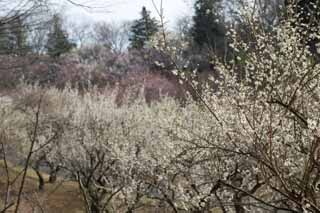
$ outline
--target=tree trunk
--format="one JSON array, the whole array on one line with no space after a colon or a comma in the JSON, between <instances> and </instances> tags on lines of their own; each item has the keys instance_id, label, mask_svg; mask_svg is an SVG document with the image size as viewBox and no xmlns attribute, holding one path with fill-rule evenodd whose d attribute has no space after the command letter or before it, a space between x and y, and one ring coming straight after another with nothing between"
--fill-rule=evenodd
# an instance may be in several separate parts
<instances>
[{"instance_id":1,"label":"tree trunk","mask_svg":"<svg viewBox=\"0 0 320 213\"><path fill-rule=\"evenodd\" d=\"M59 167L58 165L56 168L51 168L50 172L49 176L50 174L49 179L49 183L55 183L57 179L57 174L60 168Z\"/></svg>"},{"instance_id":2,"label":"tree trunk","mask_svg":"<svg viewBox=\"0 0 320 213\"><path fill-rule=\"evenodd\" d=\"M242 204L242 197L240 195L236 194L234 199L233 199L235 211L237 213L245 213L245 210Z\"/></svg>"},{"instance_id":3,"label":"tree trunk","mask_svg":"<svg viewBox=\"0 0 320 213\"><path fill-rule=\"evenodd\" d=\"M43 191L44 189L45 182L43 177L40 171L40 163L42 159L43 161L43 157L39 158L35 163L35 166L33 168L36 173L38 177L38 189L39 191Z\"/></svg>"},{"instance_id":4,"label":"tree trunk","mask_svg":"<svg viewBox=\"0 0 320 213\"><path fill-rule=\"evenodd\" d=\"M91 203L91 213L102 213L102 211L99 206L94 203Z\"/></svg>"},{"instance_id":5,"label":"tree trunk","mask_svg":"<svg viewBox=\"0 0 320 213\"><path fill-rule=\"evenodd\" d=\"M38 177L39 184L38 187L39 191L43 191L44 189L45 182L43 177L39 170L37 169L39 168L36 168L34 169Z\"/></svg>"}]
</instances>

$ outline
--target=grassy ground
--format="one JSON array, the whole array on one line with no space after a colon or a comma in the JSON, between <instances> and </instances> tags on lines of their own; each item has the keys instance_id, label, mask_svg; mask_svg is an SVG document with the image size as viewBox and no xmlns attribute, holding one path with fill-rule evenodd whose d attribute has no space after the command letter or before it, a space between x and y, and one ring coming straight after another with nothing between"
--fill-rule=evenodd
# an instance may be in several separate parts
<instances>
[{"instance_id":1,"label":"grassy ground","mask_svg":"<svg viewBox=\"0 0 320 213\"><path fill-rule=\"evenodd\" d=\"M51 213L85 213L84 208L81 196L78 187L77 183L69 181L63 181L58 179L56 183L52 184L46 182L44 191L39 192L38 187L38 179L36 173L32 169L28 170L28 171L24 189L23 191L24 193L23 199L21 203L19 212L24 213L34 213L38 212ZM2 209L5 195L6 187L6 173L5 173L3 161L0 161L0 210ZM136 211L136 213L168 213L172 212L169 209L157 208L153 205L148 204L143 208ZM9 168L10 179L12 180L22 171L21 167L15 167L9 163ZM16 182L13 186L11 196L14 197L17 195L20 186L21 178L18 178ZM222 213L218 209L214 209L211 213ZM43 174L44 178L48 181L49 175ZM15 207L12 207L7 213L12 213Z\"/></svg>"},{"instance_id":2,"label":"grassy ground","mask_svg":"<svg viewBox=\"0 0 320 213\"><path fill-rule=\"evenodd\" d=\"M30 168L28 171L24 189L24 194L23 201L21 204L19 212L24 213L44 212L45 213L85 213L84 208L80 193L78 189L77 183L69 181L67 182L63 182L59 179L56 184L45 183L45 190L39 193L38 186L38 178L36 173ZM0 161L0 209L2 209L5 195L6 183L6 174L4 169L4 165L2 161ZM135 212L140 213L169 213L172 212L166 209L162 209L156 208L151 205L146 205L145 207ZM9 170L11 180L13 179L21 172L22 168L20 167L14 167L13 165L9 165L10 169ZM11 196L17 195L21 179L19 178L13 188ZM47 174L43 174L43 176L47 181L49 177ZM12 213L15 207L9 209L8 213Z\"/></svg>"},{"instance_id":3,"label":"grassy ground","mask_svg":"<svg viewBox=\"0 0 320 213\"><path fill-rule=\"evenodd\" d=\"M34 212L35 209L37 213L38 212L42 212L41 209L47 213L80 213L84 212L81 196L78 190L77 184L73 182L63 182L59 180L54 184L45 183L45 190L41 192L37 189L38 183L37 175L33 170L29 170L27 174L24 190L23 189L24 194L19 212L24 213ZM6 183L6 175L4 171L3 162L0 161L0 209L2 207L5 195ZM13 180L20 172L22 168L10 166L9 172L10 174L10 179ZM21 179L20 177L13 186L11 196L13 197L17 195ZM45 179L48 180L48 175L44 174ZM13 212L13 207L7 212Z\"/></svg>"}]
</instances>

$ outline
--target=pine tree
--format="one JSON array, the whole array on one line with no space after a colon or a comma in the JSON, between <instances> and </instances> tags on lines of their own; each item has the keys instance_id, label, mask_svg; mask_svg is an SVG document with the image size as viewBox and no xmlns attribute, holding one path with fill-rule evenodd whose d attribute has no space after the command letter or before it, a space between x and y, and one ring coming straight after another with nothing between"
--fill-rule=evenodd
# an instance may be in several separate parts
<instances>
[{"instance_id":1,"label":"pine tree","mask_svg":"<svg viewBox=\"0 0 320 213\"><path fill-rule=\"evenodd\" d=\"M57 58L62 54L69 52L75 45L74 43L70 42L68 38L68 34L62 29L62 20L60 16L56 14L56 15L53 16L52 24L53 24L48 35L48 37L46 47L49 56L54 57L52 58Z\"/></svg>"},{"instance_id":2,"label":"pine tree","mask_svg":"<svg viewBox=\"0 0 320 213\"><path fill-rule=\"evenodd\" d=\"M0 22L0 53L3 54L21 54L19 55L26 53L29 49L27 43L27 27L24 23L22 19L19 15L15 15L17 16L11 18L10 22L1 23L1 19Z\"/></svg>"},{"instance_id":3,"label":"pine tree","mask_svg":"<svg viewBox=\"0 0 320 213\"><path fill-rule=\"evenodd\" d=\"M0 33L0 53L3 54L7 54L9 53L11 48L10 49L11 44L10 46L10 41L9 37L10 33L8 24L7 23L5 24L1 24Z\"/></svg>"},{"instance_id":4,"label":"pine tree","mask_svg":"<svg viewBox=\"0 0 320 213\"><path fill-rule=\"evenodd\" d=\"M145 45L146 42L149 41L152 36L159 31L159 25L156 19L155 18L151 18L150 13L151 12L147 11L146 7L142 7L141 16L141 18L135 21L134 22L131 28L131 35L129 39L131 48L136 49L142 49Z\"/></svg>"},{"instance_id":5,"label":"pine tree","mask_svg":"<svg viewBox=\"0 0 320 213\"><path fill-rule=\"evenodd\" d=\"M208 46L217 52L224 49L225 45L225 27L223 10L222 5L222 0L196 0L194 6L195 10L195 14L193 17L193 26L191 30L192 37L194 42L200 49L206 46Z\"/></svg>"}]
</instances>

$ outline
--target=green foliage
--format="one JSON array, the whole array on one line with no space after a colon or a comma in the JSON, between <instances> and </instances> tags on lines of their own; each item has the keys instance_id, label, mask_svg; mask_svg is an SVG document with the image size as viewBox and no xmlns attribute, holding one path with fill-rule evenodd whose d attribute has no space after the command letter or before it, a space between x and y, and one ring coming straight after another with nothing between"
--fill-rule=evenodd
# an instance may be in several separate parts
<instances>
[{"instance_id":1,"label":"green foliage","mask_svg":"<svg viewBox=\"0 0 320 213\"><path fill-rule=\"evenodd\" d=\"M69 52L76 45L73 43L69 41L67 32L64 31L62 27L62 20L60 16L56 14L53 16L52 23L52 28L51 28L49 33L48 34L48 38L46 46L47 51L50 57L56 58L65 53Z\"/></svg>"},{"instance_id":2,"label":"green foliage","mask_svg":"<svg viewBox=\"0 0 320 213\"><path fill-rule=\"evenodd\" d=\"M135 21L134 22L131 28L131 35L129 39L131 48L136 49L142 49L145 45L146 42L150 40L153 35L159 31L159 25L156 19L151 17L149 11L144 7L143 6L141 13L141 18Z\"/></svg>"},{"instance_id":3,"label":"green foliage","mask_svg":"<svg viewBox=\"0 0 320 213\"><path fill-rule=\"evenodd\" d=\"M194 43L201 48L209 45L209 47L216 51L223 50L225 45L225 27L223 11L222 4L222 0L197 0L194 5L195 10L195 14L193 18L194 25L191 30L192 35Z\"/></svg>"},{"instance_id":4,"label":"green foliage","mask_svg":"<svg viewBox=\"0 0 320 213\"><path fill-rule=\"evenodd\" d=\"M27 43L27 27L22 19L20 15L16 15L16 16L11 18L7 18L3 20L0 19L0 54L24 54L29 49Z\"/></svg>"}]
</instances>

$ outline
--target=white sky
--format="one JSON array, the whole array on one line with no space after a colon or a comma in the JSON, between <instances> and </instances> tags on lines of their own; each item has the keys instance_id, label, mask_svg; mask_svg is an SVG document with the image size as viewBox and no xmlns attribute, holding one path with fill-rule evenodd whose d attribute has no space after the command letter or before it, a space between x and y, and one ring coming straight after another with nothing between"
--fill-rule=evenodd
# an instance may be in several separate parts
<instances>
[{"instance_id":1,"label":"white sky","mask_svg":"<svg viewBox=\"0 0 320 213\"><path fill-rule=\"evenodd\" d=\"M151 0L99 0L99 3L106 2L102 11L88 11L78 7L68 5L63 7L64 12L67 14L69 20L75 22L91 22L95 21L118 22L132 20L139 18L140 13L142 6L146 6L147 9L151 11L151 16L158 18L158 17ZM192 15L192 0L163 0L163 5L165 18L169 26L173 27L177 18L186 15ZM155 0L155 2L158 6L160 4L160 0ZM73 0L76 2L82 2L77 0ZM89 4L94 5L93 2Z\"/></svg>"}]
</instances>

